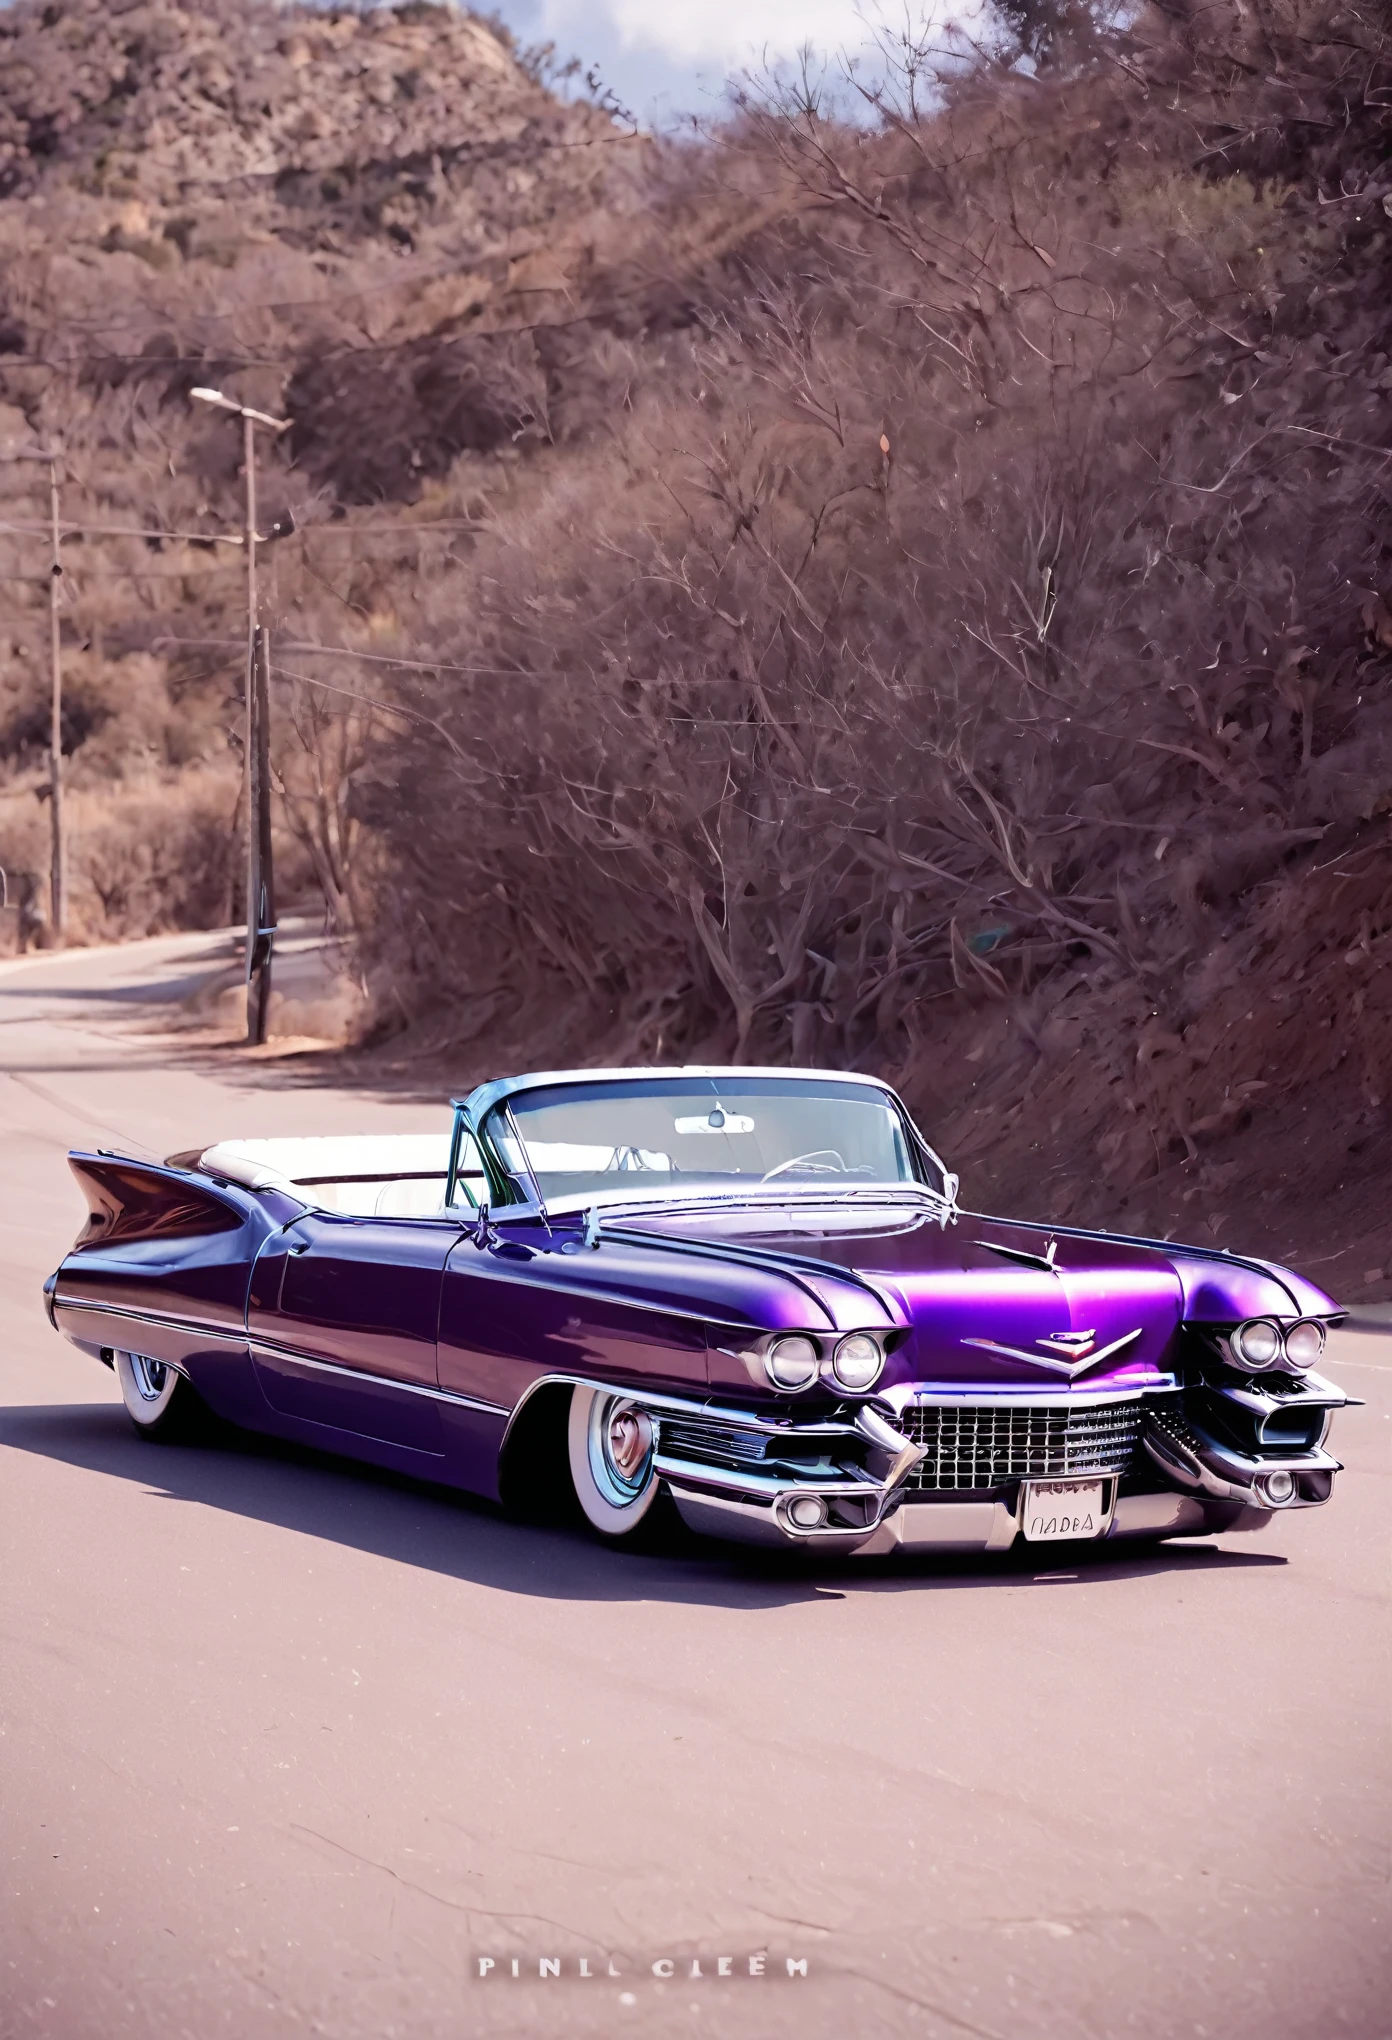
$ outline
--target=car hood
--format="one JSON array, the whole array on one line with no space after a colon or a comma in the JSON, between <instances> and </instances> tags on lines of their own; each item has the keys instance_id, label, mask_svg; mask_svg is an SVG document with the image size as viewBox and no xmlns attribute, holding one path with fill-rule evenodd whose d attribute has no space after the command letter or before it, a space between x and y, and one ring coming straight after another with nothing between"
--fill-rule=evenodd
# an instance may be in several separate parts
<instances>
[{"instance_id":1,"label":"car hood","mask_svg":"<svg viewBox=\"0 0 1392 2040\"><path fill-rule=\"evenodd\" d=\"M708 1248L719 1259L735 1256L770 1274L780 1263L797 1271L799 1285L820 1303L828 1324L807 1320L808 1330L893 1325L901 1332L883 1381L886 1388L901 1382L1088 1389L1145 1385L1172 1365L1180 1322L1225 1322L1260 1314L1330 1313L1336 1308L1327 1296L1288 1271L1219 1252L960 1213L944 1226L937 1216L915 1210L783 1209L645 1213L639 1223L645 1233Z\"/></svg>"}]
</instances>

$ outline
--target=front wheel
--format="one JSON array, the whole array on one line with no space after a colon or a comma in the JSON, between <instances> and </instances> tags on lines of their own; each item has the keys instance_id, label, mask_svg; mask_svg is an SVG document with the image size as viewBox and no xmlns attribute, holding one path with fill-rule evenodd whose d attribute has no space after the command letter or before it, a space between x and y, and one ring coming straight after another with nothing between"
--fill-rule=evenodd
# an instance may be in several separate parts
<instances>
[{"instance_id":1,"label":"front wheel","mask_svg":"<svg viewBox=\"0 0 1392 2040\"><path fill-rule=\"evenodd\" d=\"M625 1539L645 1524L659 1498L659 1483L654 1464L655 1439L651 1417L624 1395L577 1385L572 1394L568 1431L569 1464L576 1497L589 1524L607 1539Z\"/></svg>"},{"instance_id":2,"label":"front wheel","mask_svg":"<svg viewBox=\"0 0 1392 2040\"><path fill-rule=\"evenodd\" d=\"M119 1350L114 1354L114 1368L127 1412L140 1435L163 1440L184 1435L201 1406L196 1392L186 1378L170 1366L141 1354Z\"/></svg>"}]
</instances>

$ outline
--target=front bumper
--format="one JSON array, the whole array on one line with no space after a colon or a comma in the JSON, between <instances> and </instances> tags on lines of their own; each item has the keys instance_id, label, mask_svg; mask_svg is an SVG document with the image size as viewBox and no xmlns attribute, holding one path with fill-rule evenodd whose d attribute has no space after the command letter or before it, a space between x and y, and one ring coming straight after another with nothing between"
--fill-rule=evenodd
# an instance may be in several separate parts
<instances>
[{"instance_id":1,"label":"front bumper","mask_svg":"<svg viewBox=\"0 0 1392 2040\"><path fill-rule=\"evenodd\" d=\"M1346 1400L1333 1385L1314 1378L1308 1400L1315 1405L1320 1436L1300 1450L1241 1452L1190 1422L1179 1385L1113 1394L997 1396L915 1390L901 1396L898 1408L867 1408L807 1427L774 1426L724 1410L714 1426L708 1409L695 1428L670 1411L659 1417L656 1468L687 1525L704 1535L772 1547L815 1547L832 1554L878 1554L896 1551L1005 1552L1018 1538L1029 1479L1103 1479L1103 1514L1096 1542L1260 1530L1277 1510L1263 1488L1269 1473L1290 1471L1294 1488L1284 1507L1310 1507L1328 1501L1339 1464L1322 1447L1329 1411ZM958 1453L965 1433L999 1439L991 1483L963 1493L959 1459L944 1460L944 1437ZM806 1521L809 1496L820 1504L820 1521ZM1042 1434L1053 1457L1037 1457ZM935 1440L933 1457L918 1439Z\"/></svg>"},{"instance_id":2,"label":"front bumper","mask_svg":"<svg viewBox=\"0 0 1392 2040\"><path fill-rule=\"evenodd\" d=\"M803 1533L775 1515L766 1500L729 1491L722 1493L668 1479L671 1496L688 1527L704 1535L769 1547L815 1546L826 1552L867 1556L886 1555L901 1550L952 1553L1005 1553L1020 1535L1021 1487L1013 1497L901 1501L886 1507L870 1530L850 1531L831 1527ZM1260 1530L1269 1523L1272 1511L1170 1491L1121 1494L1114 1499L1097 1542Z\"/></svg>"}]
</instances>

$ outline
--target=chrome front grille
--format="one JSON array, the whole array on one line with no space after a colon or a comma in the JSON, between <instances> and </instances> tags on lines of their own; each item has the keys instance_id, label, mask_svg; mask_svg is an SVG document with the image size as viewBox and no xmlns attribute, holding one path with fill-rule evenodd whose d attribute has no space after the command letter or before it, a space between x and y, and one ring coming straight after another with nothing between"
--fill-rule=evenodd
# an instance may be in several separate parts
<instances>
[{"instance_id":1,"label":"chrome front grille","mask_svg":"<svg viewBox=\"0 0 1392 2040\"><path fill-rule=\"evenodd\" d=\"M1017 1478L1053 1478L1119 1474L1127 1468L1139 1439L1143 1418L1139 1401L1072 1407L1066 1404L995 1407L988 1403L910 1406L898 1420L898 1427L913 1441L926 1447L926 1455L904 1484L908 1490L983 1490Z\"/></svg>"}]
</instances>

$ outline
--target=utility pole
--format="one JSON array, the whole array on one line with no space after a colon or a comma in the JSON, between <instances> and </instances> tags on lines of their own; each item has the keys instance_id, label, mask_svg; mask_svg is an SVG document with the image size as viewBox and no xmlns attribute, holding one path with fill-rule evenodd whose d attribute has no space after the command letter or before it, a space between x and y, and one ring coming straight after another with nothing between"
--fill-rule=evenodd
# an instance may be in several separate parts
<instances>
[{"instance_id":1,"label":"utility pole","mask_svg":"<svg viewBox=\"0 0 1392 2040\"><path fill-rule=\"evenodd\" d=\"M52 452L48 459L51 554L49 585L51 691L50 749L51 893L51 925L54 942L61 945L65 934L66 892L65 845L62 805L62 690L60 600L62 569L58 460Z\"/></svg>"},{"instance_id":2,"label":"utility pole","mask_svg":"<svg viewBox=\"0 0 1392 2040\"><path fill-rule=\"evenodd\" d=\"M62 577L59 478L60 449L44 448L3 449L0 458L43 463L48 468L50 545L49 598L51 700L50 729L50 822L51 826L50 923L53 942L60 945L65 935L66 867L62 804L62 738L61 581Z\"/></svg>"},{"instance_id":3,"label":"utility pole","mask_svg":"<svg viewBox=\"0 0 1392 2040\"><path fill-rule=\"evenodd\" d=\"M193 388L191 397L239 416L243 424L247 625L245 780L247 795L247 934L246 947L247 1041L254 1046L265 1043L272 974L272 948L276 931L270 819L269 730L269 638L259 619L256 561L257 545L293 532L293 523L286 519L266 535L257 530L255 430L259 425L279 435L291 423L244 406L213 388Z\"/></svg>"}]
</instances>

